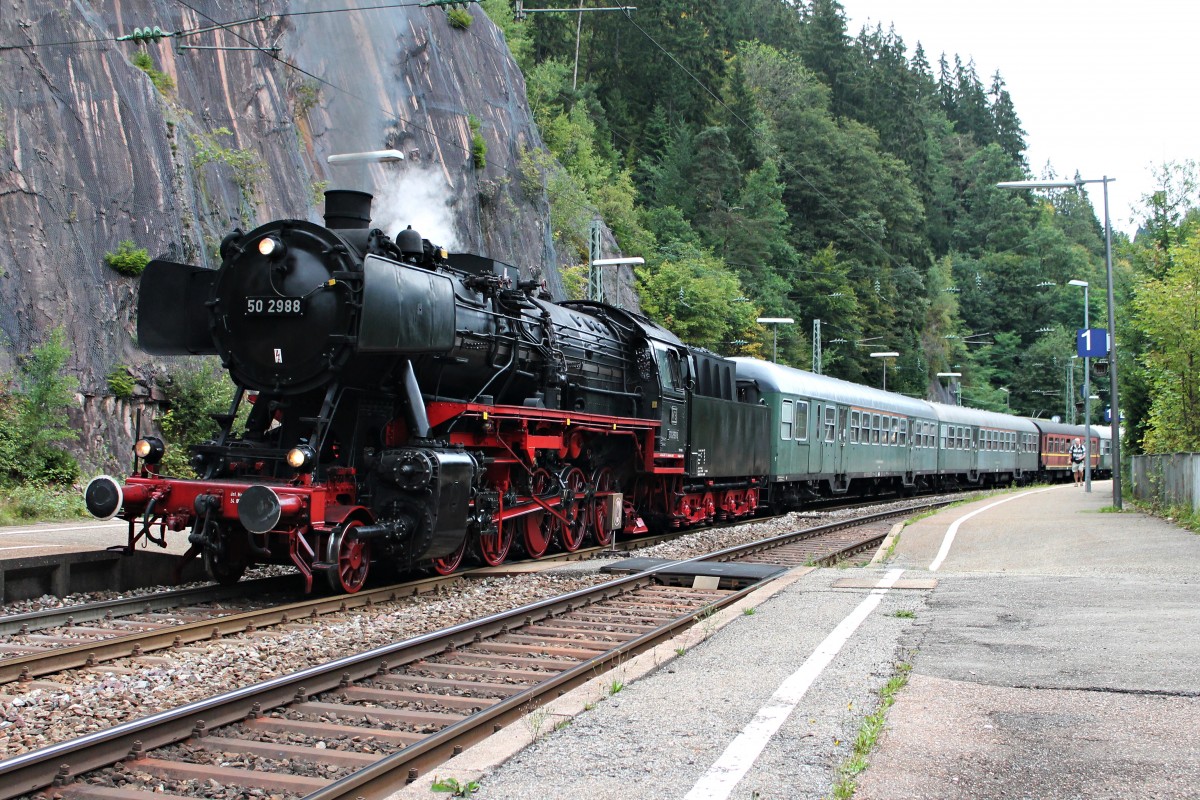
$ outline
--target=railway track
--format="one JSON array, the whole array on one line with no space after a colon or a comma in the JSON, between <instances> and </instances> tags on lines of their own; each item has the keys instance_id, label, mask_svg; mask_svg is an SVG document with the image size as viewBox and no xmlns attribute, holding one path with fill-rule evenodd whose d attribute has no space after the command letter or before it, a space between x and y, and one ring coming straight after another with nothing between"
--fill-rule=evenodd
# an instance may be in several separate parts
<instances>
[{"instance_id":1,"label":"railway track","mask_svg":"<svg viewBox=\"0 0 1200 800\"><path fill-rule=\"evenodd\" d=\"M171 796L239 796L238 791L322 800L381 797L567 690L590 679L754 589L754 580L725 578L702 589L680 578L682 561L677 560L600 585L300 671L25 754L0 762L0 799L38 791L55 798L107 798L114 800ZM707 556L707 561L752 563L779 571L798 564L828 563L877 545L887 533L887 520L914 512L907 508L824 525L726 549Z\"/></svg>"},{"instance_id":2,"label":"railway track","mask_svg":"<svg viewBox=\"0 0 1200 800\"><path fill-rule=\"evenodd\" d=\"M296 594L297 578L290 575L241 582L231 586L208 586L0 616L0 685L33 679L69 669L92 667L119 658L136 657L167 649L305 619L352 611L439 589L478 574L488 572L484 569L413 580L347 595L308 597L292 602L267 602L267 598L285 598ZM606 549L594 547L543 557L542 561L576 560L595 556ZM678 533L644 538L622 543L623 548L645 547L678 537Z\"/></svg>"}]
</instances>

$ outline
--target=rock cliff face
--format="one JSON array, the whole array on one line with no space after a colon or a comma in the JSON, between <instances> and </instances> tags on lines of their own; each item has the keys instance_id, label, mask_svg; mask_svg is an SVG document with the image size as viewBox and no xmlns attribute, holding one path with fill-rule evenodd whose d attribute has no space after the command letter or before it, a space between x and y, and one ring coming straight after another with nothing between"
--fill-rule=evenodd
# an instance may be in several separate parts
<instances>
[{"instance_id":1,"label":"rock cliff face","mask_svg":"<svg viewBox=\"0 0 1200 800\"><path fill-rule=\"evenodd\" d=\"M216 245L227 230L286 216L319 222L323 188L359 189L376 193L374 225L387 229L412 223L425 237L456 250L483 253L543 276L556 296L562 295L541 179L521 166L521 151L542 146L525 101L524 82L500 34L477 7L468 9L475 22L466 31L451 27L443 9L418 7L344 11L358 0L111 0L60 5L37 0L4 0L0 15L0 303L0 369L7 371L54 326L65 325L81 394L79 451L88 467L117 468L126 461L135 409L147 404L155 366L134 343L137 280L121 276L104 264L104 255L128 239L154 256L212 266ZM397 148L407 156L400 164L329 166L328 154ZM122 363L143 381L132 403L114 400L104 377ZM172 32L211 30L143 45L113 40L146 25ZM486 166L478 169L472 158L473 122L487 145ZM134 64L139 51L150 56L149 71Z\"/></svg>"}]
</instances>

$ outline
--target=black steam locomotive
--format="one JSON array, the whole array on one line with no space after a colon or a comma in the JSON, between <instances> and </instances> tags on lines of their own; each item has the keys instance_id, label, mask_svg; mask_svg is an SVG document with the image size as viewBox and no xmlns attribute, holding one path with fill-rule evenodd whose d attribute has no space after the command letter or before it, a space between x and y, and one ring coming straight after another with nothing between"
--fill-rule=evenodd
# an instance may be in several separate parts
<instances>
[{"instance_id":1,"label":"black steam locomotive","mask_svg":"<svg viewBox=\"0 0 1200 800\"><path fill-rule=\"evenodd\" d=\"M235 582L252 563L294 563L311 587L315 574L324 572L334 589L353 592L363 586L371 563L452 573L469 555L491 565L502 563L515 545L535 558L554 546L575 551L588 539L606 545L615 532L635 533L754 514L770 463L767 449L727 444L766 441L770 414L762 404L739 402L733 362L685 347L675 335L637 314L594 302L553 303L534 281L519 281L514 267L472 254L448 254L409 228L393 239L370 226L370 194L332 190L326 194L326 227L299 220L272 221L248 233L236 230L222 240L218 270L155 260L143 274L138 310L139 344L159 355L218 355L238 390L214 440L191 447L195 480L159 474L164 445L152 436L138 441L135 472L123 482L104 476L89 483L84 499L94 516L127 519L129 549L144 537L165 547L167 531L189 531L189 558L199 554L214 581Z\"/></svg>"}]
</instances>

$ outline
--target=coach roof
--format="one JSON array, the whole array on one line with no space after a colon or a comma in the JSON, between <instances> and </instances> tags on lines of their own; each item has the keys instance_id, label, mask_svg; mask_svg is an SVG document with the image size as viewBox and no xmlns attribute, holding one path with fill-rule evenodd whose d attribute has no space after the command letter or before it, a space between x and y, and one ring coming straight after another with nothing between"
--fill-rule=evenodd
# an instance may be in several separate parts
<instances>
[{"instance_id":1,"label":"coach roof","mask_svg":"<svg viewBox=\"0 0 1200 800\"><path fill-rule=\"evenodd\" d=\"M954 406L937 403L930 403L939 420L946 423L979 426L996 429L1024 432L1037 433L1038 429L1031 420L1021 417L966 407Z\"/></svg>"},{"instance_id":2,"label":"coach roof","mask_svg":"<svg viewBox=\"0 0 1200 800\"><path fill-rule=\"evenodd\" d=\"M931 404L924 401L830 377L750 358L736 357L731 359L736 365L738 381L753 381L763 392L781 392L815 400L830 401L849 406L865 407L874 410L930 419L935 417Z\"/></svg>"}]
</instances>

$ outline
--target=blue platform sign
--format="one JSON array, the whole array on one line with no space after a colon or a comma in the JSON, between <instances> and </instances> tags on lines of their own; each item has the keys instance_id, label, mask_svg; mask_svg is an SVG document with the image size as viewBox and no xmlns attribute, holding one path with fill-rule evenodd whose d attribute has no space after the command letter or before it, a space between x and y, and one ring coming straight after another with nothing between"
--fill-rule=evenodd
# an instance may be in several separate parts
<instances>
[{"instance_id":1,"label":"blue platform sign","mask_svg":"<svg viewBox=\"0 0 1200 800\"><path fill-rule=\"evenodd\" d=\"M1101 358L1107 356L1109 352L1107 329L1098 329L1090 328L1077 330L1077 352L1080 357L1091 358Z\"/></svg>"}]
</instances>

